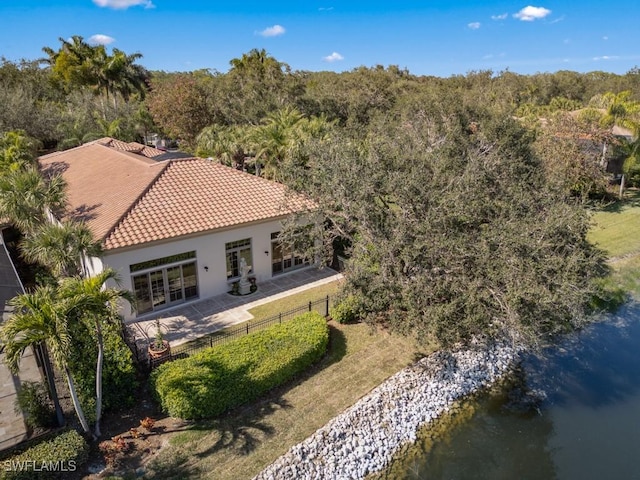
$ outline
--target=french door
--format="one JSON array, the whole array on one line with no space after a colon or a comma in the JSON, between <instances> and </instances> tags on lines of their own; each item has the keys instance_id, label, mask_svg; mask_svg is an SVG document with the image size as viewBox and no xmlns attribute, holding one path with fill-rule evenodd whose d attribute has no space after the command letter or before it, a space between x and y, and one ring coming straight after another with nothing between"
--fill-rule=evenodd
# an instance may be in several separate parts
<instances>
[{"instance_id":1,"label":"french door","mask_svg":"<svg viewBox=\"0 0 640 480\"><path fill-rule=\"evenodd\" d=\"M138 314L144 313L174 305L198 296L195 261L184 264L153 270L133 276L133 285Z\"/></svg>"}]
</instances>

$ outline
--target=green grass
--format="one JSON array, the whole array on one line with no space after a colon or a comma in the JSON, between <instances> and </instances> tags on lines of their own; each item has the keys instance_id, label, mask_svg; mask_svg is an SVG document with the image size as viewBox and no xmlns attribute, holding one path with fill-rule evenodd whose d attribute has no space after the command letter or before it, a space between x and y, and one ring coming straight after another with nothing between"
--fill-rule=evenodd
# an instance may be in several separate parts
<instances>
[{"instance_id":1,"label":"green grass","mask_svg":"<svg viewBox=\"0 0 640 480\"><path fill-rule=\"evenodd\" d=\"M634 191L627 191L624 202L618 202L594 213L593 218L594 224L588 235L589 240L607 252L610 258L611 275L602 282L606 292L624 292L640 300L640 191Z\"/></svg>"},{"instance_id":2,"label":"green grass","mask_svg":"<svg viewBox=\"0 0 640 480\"><path fill-rule=\"evenodd\" d=\"M640 191L628 191L624 202L618 202L594 213L592 218L593 225L588 235L589 240L603 249L613 258L640 253Z\"/></svg>"},{"instance_id":3,"label":"green grass","mask_svg":"<svg viewBox=\"0 0 640 480\"><path fill-rule=\"evenodd\" d=\"M336 295L340 287L340 281L334 281L329 283L300 292L253 308L249 310L256 320L264 319L309 303L326 297L328 295L332 297ZM322 306L322 313L324 313L324 307Z\"/></svg>"},{"instance_id":4,"label":"green grass","mask_svg":"<svg viewBox=\"0 0 640 480\"><path fill-rule=\"evenodd\" d=\"M415 361L421 355L430 353L433 349L419 351L412 340L370 328L366 324L342 325L331 322L329 353L319 364L287 386L276 389L259 401L213 421L195 423L188 426L186 431L175 433L171 436L168 446L161 451L150 465L145 478L179 479L188 478L212 478L226 480L253 477L293 445L300 442L396 372Z\"/></svg>"}]
</instances>

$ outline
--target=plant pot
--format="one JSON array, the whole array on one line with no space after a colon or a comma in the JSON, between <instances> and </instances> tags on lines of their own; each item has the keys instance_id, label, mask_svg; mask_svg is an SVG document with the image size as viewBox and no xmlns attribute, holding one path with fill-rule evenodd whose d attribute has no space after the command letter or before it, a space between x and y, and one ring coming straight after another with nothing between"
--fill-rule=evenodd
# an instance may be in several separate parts
<instances>
[{"instance_id":1,"label":"plant pot","mask_svg":"<svg viewBox=\"0 0 640 480\"><path fill-rule=\"evenodd\" d=\"M151 343L148 347L149 358L156 360L163 359L170 356L170 346L168 340L162 340L163 347L159 349L156 347L155 342Z\"/></svg>"}]
</instances>

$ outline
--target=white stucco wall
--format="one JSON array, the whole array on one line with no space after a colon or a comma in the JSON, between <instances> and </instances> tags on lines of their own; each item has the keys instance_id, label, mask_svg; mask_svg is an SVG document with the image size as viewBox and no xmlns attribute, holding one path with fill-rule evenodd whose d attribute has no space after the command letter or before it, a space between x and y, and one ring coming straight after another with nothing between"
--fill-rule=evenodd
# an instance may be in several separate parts
<instances>
[{"instance_id":1,"label":"white stucco wall","mask_svg":"<svg viewBox=\"0 0 640 480\"><path fill-rule=\"evenodd\" d=\"M109 251L105 252L102 259L92 259L88 266L92 274L102 271L103 265L115 269L119 274L121 281L121 287L132 291L132 276L129 269L130 265L195 250L199 295L198 300L227 292L229 288L226 272L226 258L225 243L251 238L252 243L253 273L258 283L272 277L271 256L271 233L278 232L281 228L280 220L260 223L256 223L229 230L218 231L213 233L154 244L133 249ZM134 317L129 308L124 308L122 313L127 321Z\"/></svg>"}]
</instances>

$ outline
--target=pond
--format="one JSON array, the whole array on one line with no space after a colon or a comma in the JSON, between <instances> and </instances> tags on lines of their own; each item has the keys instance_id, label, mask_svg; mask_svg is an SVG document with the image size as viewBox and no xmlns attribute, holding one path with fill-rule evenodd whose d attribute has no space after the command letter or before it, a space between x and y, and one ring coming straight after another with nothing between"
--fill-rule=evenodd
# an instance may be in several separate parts
<instances>
[{"instance_id":1,"label":"pond","mask_svg":"<svg viewBox=\"0 0 640 480\"><path fill-rule=\"evenodd\" d=\"M460 421L453 421L447 433L430 446L417 446L395 461L385 478L430 479L536 479L580 480L613 478L618 479L640 479L640 304L628 304L617 312L575 334L565 338L540 354L527 356L509 384L496 391L469 402L464 410L474 412Z\"/></svg>"}]
</instances>

